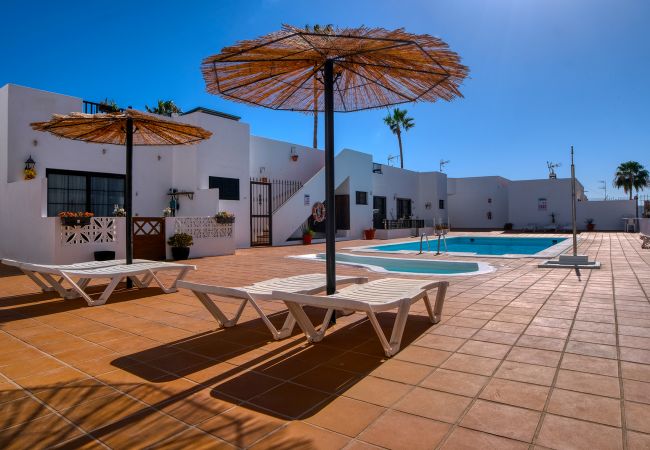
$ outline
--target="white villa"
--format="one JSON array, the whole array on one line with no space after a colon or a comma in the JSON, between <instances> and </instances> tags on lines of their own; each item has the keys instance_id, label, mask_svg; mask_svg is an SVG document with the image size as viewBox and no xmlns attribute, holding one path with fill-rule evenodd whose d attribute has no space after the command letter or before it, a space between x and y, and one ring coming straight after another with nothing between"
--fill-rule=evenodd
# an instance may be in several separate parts
<instances>
[{"instance_id":1,"label":"white villa","mask_svg":"<svg viewBox=\"0 0 650 450\"><path fill-rule=\"evenodd\" d=\"M211 130L213 137L195 146L161 147L136 147L134 154L134 257L169 258L166 237L176 232L188 232L195 238L190 257L227 254L252 245L287 245L299 243L304 224L322 230L310 219L314 203L324 201L324 155L321 150L251 135L250 126L235 116L197 107L176 119ZM96 112L99 105L82 99L9 84L0 90L0 257L42 263L65 263L92 260L94 251L115 251L118 258L124 255L125 219L112 217L114 206L123 204L124 190L125 154L124 147L67 140L31 130L30 122L50 120L52 113ZM344 148L336 157L336 218L338 239L361 239L364 229L375 227L379 239L410 236L416 229L429 232L435 223L449 222L453 228L503 229L505 223L512 223L515 229L569 225L571 194L569 179L552 179L513 181L497 176L469 178L449 178L441 172L414 172L373 162L371 154ZM621 217L635 215L635 201L589 201L578 183L578 224L581 229L590 217L600 230L622 230ZM88 226L63 227L57 216L60 211L90 211L96 215ZM212 218L217 211L229 211L236 215L235 224L219 224ZM30 158L35 162L36 179L24 180L25 162ZM173 198L176 205L175 217L160 217Z\"/></svg>"}]
</instances>

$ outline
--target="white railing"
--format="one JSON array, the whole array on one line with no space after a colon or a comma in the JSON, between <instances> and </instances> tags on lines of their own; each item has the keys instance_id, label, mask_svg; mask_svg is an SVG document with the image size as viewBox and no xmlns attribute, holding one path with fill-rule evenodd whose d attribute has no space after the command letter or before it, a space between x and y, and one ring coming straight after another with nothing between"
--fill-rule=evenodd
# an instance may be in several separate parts
<instances>
[{"instance_id":1,"label":"white railing","mask_svg":"<svg viewBox=\"0 0 650 450\"><path fill-rule=\"evenodd\" d=\"M91 217L90 224L81 227L67 226L61 225L61 244L65 246L72 245L78 245L98 243L104 243L115 242L117 239L116 218L112 217Z\"/></svg>"},{"instance_id":2,"label":"white railing","mask_svg":"<svg viewBox=\"0 0 650 450\"><path fill-rule=\"evenodd\" d=\"M233 223L227 224L217 223L214 217L174 217L174 233L185 233L189 234L196 239L233 237Z\"/></svg>"}]
</instances>

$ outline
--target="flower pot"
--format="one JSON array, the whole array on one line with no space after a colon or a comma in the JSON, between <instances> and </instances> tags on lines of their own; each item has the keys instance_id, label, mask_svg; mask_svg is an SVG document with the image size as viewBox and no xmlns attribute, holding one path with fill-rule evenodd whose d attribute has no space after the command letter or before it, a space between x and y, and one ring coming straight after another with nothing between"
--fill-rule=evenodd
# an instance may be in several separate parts
<instances>
[{"instance_id":1,"label":"flower pot","mask_svg":"<svg viewBox=\"0 0 650 450\"><path fill-rule=\"evenodd\" d=\"M375 236L375 229L367 229L365 230L364 231L364 235L366 240L373 240Z\"/></svg>"},{"instance_id":2,"label":"flower pot","mask_svg":"<svg viewBox=\"0 0 650 450\"><path fill-rule=\"evenodd\" d=\"M175 260L186 260L189 258L190 248L188 247L173 247L171 248L172 258Z\"/></svg>"},{"instance_id":3,"label":"flower pot","mask_svg":"<svg viewBox=\"0 0 650 450\"><path fill-rule=\"evenodd\" d=\"M61 217L61 224L65 226L82 227L90 224L91 217Z\"/></svg>"},{"instance_id":4,"label":"flower pot","mask_svg":"<svg viewBox=\"0 0 650 450\"><path fill-rule=\"evenodd\" d=\"M114 260L115 258L115 252L113 251L95 251L94 254L94 260L97 261L105 261Z\"/></svg>"},{"instance_id":5,"label":"flower pot","mask_svg":"<svg viewBox=\"0 0 650 450\"><path fill-rule=\"evenodd\" d=\"M587 224L587 231L594 231L595 228L595 224L591 223L589 224Z\"/></svg>"},{"instance_id":6,"label":"flower pot","mask_svg":"<svg viewBox=\"0 0 650 450\"><path fill-rule=\"evenodd\" d=\"M303 235L303 245L308 245L312 243L312 238L314 237L310 234L307 234Z\"/></svg>"}]
</instances>

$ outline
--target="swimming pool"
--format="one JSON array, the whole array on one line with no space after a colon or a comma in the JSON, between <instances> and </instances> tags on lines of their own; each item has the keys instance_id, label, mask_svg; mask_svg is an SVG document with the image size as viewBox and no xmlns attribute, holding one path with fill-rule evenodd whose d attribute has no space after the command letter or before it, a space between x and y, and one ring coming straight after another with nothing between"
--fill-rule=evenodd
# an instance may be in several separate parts
<instances>
[{"instance_id":1,"label":"swimming pool","mask_svg":"<svg viewBox=\"0 0 650 450\"><path fill-rule=\"evenodd\" d=\"M545 237L506 237L496 236L492 237L466 236L459 236L446 238L446 251L450 253L468 254L474 256L523 256L546 257L555 256L565 250L571 243L567 238ZM418 253L420 248L420 240L375 246L359 247L354 250L381 252ZM423 246L423 251L437 252L438 241L434 239L430 239L430 249L424 241ZM440 247L441 252L445 252L445 246L442 241Z\"/></svg>"},{"instance_id":2,"label":"swimming pool","mask_svg":"<svg viewBox=\"0 0 650 450\"><path fill-rule=\"evenodd\" d=\"M366 256L336 253L336 264L345 264L363 267L367 268L376 272L385 273L432 275L445 275L449 276L462 275L472 275L491 272L495 269L488 264L479 262L468 262L422 259L396 258L376 256ZM325 261L325 256L324 252L319 254L314 254L291 256L295 258L317 261Z\"/></svg>"}]
</instances>

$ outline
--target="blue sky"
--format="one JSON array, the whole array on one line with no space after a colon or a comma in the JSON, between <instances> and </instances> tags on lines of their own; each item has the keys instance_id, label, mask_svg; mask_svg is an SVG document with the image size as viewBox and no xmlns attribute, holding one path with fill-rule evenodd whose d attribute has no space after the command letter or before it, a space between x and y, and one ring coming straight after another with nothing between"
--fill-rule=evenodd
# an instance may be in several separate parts
<instances>
[{"instance_id":1,"label":"blue sky","mask_svg":"<svg viewBox=\"0 0 650 450\"><path fill-rule=\"evenodd\" d=\"M331 23L340 27L364 25L391 28L403 27L414 33L427 33L443 38L472 70L462 88L465 98L449 103L406 105L417 125L404 136L405 167L416 170L437 170L440 158L451 160L446 171L451 176L501 175L513 179L546 178L546 160L563 163L557 174L569 176L569 146L575 145L578 177L586 186L589 197L603 197L597 180L607 179L609 195L615 194L610 182L617 163L634 159L650 167L650 2L646 0L511 0L331 1L325 2L273 0L251 1L159 1L57 2L4 0L0 34L0 86L10 82L98 101L107 97L139 109L160 99L172 99L186 110L199 105L235 114L251 125L252 133L311 146L312 118L299 113L275 111L234 103L206 93L199 68L202 59L239 40L256 37L278 29L283 22L296 25ZM385 109L336 115L336 150L346 147L373 153L376 162L385 163L388 155L397 153L397 141L382 122Z\"/></svg>"}]
</instances>

